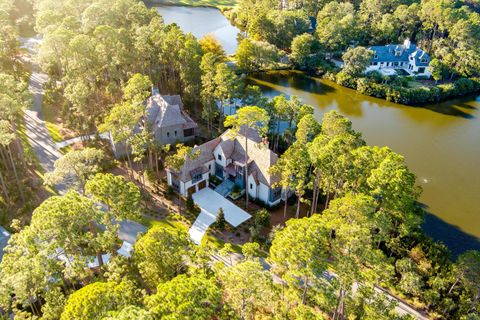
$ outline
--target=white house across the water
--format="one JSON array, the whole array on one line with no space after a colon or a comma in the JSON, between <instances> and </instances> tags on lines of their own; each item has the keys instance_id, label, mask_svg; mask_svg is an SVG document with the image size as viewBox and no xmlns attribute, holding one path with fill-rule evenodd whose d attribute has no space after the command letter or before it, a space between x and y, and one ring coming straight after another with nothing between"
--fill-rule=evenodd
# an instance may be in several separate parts
<instances>
[{"instance_id":1,"label":"white house across the water","mask_svg":"<svg viewBox=\"0 0 480 320\"><path fill-rule=\"evenodd\" d=\"M374 55L366 72L377 70L385 74L393 74L395 70L402 70L407 72L403 74L431 77L431 73L428 67L431 60L430 56L426 52L419 48L408 39L406 39L403 44L391 44L383 46L372 46L368 48L374 52Z\"/></svg>"}]
</instances>

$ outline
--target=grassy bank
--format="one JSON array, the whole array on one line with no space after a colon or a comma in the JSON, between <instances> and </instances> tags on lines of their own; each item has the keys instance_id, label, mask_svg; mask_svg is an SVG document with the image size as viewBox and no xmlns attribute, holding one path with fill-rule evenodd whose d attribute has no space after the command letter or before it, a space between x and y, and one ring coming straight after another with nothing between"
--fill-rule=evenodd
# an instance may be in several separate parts
<instances>
[{"instance_id":1,"label":"grassy bank","mask_svg":"<svg viewBox=\"0 0 480 320\"><path fill-rule=\"evenodd\" d=\"M237 0L148 0L147 3L154 5L175 5L182 6L205 7L213 7L221 9L224 8L229 8L233 7L237 4Z\"/></svg>"}]
</instances>

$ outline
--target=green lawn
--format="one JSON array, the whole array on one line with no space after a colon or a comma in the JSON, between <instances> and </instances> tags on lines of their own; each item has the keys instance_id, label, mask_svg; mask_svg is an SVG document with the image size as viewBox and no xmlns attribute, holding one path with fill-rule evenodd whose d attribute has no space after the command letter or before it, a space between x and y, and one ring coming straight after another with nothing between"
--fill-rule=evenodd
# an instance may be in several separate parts
<instances>
[{"instance_id":1,"label":"green lawn","mask_svg":"<svg viewBox=\"0 0 480 320\"><path fill-rule=\"evenodd\" d=\"M188 232L188 228L183 222L175 220L168 219L164 220L155 220L144 218L143 224L150 228L156 226L170 228L177 228ZM213 248L220 249L224 246L225 242L219 239L208 233L208 230L202 241L203 242L207 242L213 245ZM238 253L242 252L241 246L232 244L234 251Z\"/></svg>"},{"instance_id":2,"label":"green lawn","mask_svg":"<svg viewBox=\"0 0 480 320\"><path fill-rule=\"evenodd\" d=\"M57 114L57 110L55 108L53 101L47 97L43 101L42 108L42 112L46 127L50 135L55 142L60 142L64 140L60 132L59 128L56 123Z\"/></svg>"},{"instance_id":3,"label":"green lawn","mask_svg":"<svg viewBox=\"0 0 480 320\"><path fill-rule=\"evenodd\" d=\"M185 231L188 231L187 226L186 228L185 224L180 221L171 220L167 218L166 220L158 220L144 219L144 223L148 228L157 227L155 226L161 227L172 228L176 228L181 229Z\"/></svg>"},{"instance_id":4,"label":"green lawn","mask_svg":"<svg viewBox=\"0 0 480 320\"><path fill-rule=\"evenodd\" d=\"M408 87L411 88L420 88L425 87L423 83L413 80L412 81L408 81Z\"/></svg>"},{"instance_id":5,"label":"green lawn","mask_svg":"<svg viewBox=\"0 0 480 320\"><path fill-rule=\"evenodd\" d=\"M235 6L238 2L235 0L157 0L152 3L159 4L175 5L188 6L201 6L221 8L226 8Z\"/></svg>"}]
</instances>

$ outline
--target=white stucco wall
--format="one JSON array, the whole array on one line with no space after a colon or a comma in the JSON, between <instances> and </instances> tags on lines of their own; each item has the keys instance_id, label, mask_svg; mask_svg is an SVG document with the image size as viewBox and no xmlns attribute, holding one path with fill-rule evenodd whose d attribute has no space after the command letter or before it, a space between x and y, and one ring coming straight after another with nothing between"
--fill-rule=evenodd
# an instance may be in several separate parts
<instances>
[{"instance_id":1,"label":"white stucco wall","mask_svg":"<svg viewBox=\"0 0 480 320\"><path fill-rule=\"evenodd\" d=\"M376 65L371 65L366 68L365 72L368 72L376 70L385 69L403 69L412 74L412 75L431 76L431 74L428 67L425 67L425 72L423 73L418 73L419 68L415 64L415 60L411 60L409 63L405 62L401 65L395 67L391 61L389 66L386 65L386 63L380 64L380 62ZM412 66L412 68L409 67Z\"/></svg>"},{"instance_id":2,"label":"white stucco wall","mask_svg":"<svg viewBox=\"0 0 480 320\"><path fill-rule=\"evenodd\" d=\"M207 162L206 161L205 166L210 169L209 170L210 175L214 175L215 173L215 162L216 161L212 160Z\"/></svg>"},{"instance_id":3,"label":"white stucco wall","mask_svg":"<svg viewBox=\"0 0 480 320\"><path fill-rule=\"evenodd\" d=\"M257 198L257 187L255 180L252 175L249 175L248 180L248 184L246 187L248 190L249 196L253 198ZM250 188L250 185L252 185L252 188Z\"/></svg>"},{"instance_id":4,"label":"white stucco wall","mask_svg":"<svg viewBox=\"0 0 480 320\"><path fill-rule=\"evenodd\" d=\"M227 165L227 160L224 154L222 149L218 146L214 149L214 156L215 162L222 166L222 167L226 167ZM218 155L221 155L221 160L218 159Z\"/></svg>"},{"instance_id":5,"label":"white stucco wall","mask_svg":"<svg viewBox=\"0 0 480 320\"><path fill-rule=\"evenodd\" d=\"M261 183L258 186L258 198L264 202L269 202L269 187Z\"/></svg>"},{"instance_id":6,"label":"white stucco wall","mask_svg":"<svg viewBox=\"0 0 480 320\"><path fill-rule=\"evenodd\" d=\"M203 181L206 181L208 187L209 173L210 172L205 172L207 173L202 174L202 179L199 181L193 184L191 180L184 183L184 190L182 191L182 195L187 196L187 193L189 189L193 186L195 186L199 184Z\"/></svg>"},{"instance_id":7,"label":"white stucco wall","mask_svg":"<svg viewBox=\"0 0 480 320\"><path fill-rule=\"evenodd\" d=\"M193 184L191 180L186 182L180 181L179 179L179 191L183 196L187 196L188 189L193 186L200 184L202 181L206 181L206 184L208 187L210 172L205 172L207 173L202 174L202 179L194 184ZM167 181L168 185L172 186L172 175L168 170L167 172ZM213 161L210 162L212 167L213 169ZM207 166L208 168L208 164L207 162Z\"/></svg>"}]
</instances>

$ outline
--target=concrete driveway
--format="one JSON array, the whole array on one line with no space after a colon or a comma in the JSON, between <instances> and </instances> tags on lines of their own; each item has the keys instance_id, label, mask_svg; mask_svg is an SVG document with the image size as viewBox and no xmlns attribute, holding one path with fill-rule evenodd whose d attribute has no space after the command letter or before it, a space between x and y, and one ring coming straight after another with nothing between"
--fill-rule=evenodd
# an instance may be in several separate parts
<instances>
[{"instance_id":1,"label":"concrete driveway","mask_svg":"<svg viewBox=\"0 0 480 320\"><path fill-rule=\"evenodd\" d=\"M190 229L189 234L193 241L198 244L200 243L208 228L212 224L216 221L217 214L220 208L222 208L225 216L226 221L234 227L236 227L247 220L251 218L251 215L228 200L210 188L205 188L191 195L194 201L201 209L201 212Z\"/></svg>"}]
</instances>

